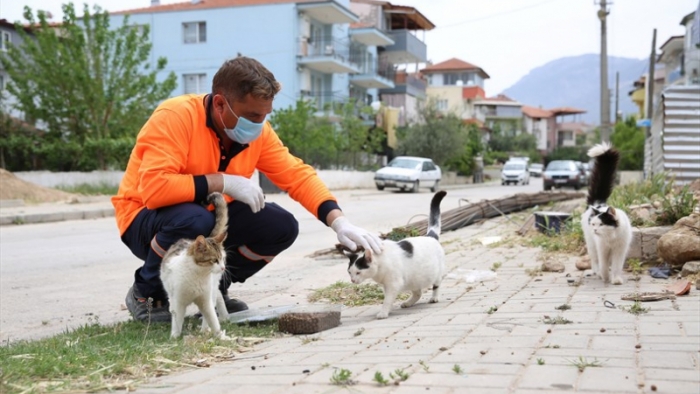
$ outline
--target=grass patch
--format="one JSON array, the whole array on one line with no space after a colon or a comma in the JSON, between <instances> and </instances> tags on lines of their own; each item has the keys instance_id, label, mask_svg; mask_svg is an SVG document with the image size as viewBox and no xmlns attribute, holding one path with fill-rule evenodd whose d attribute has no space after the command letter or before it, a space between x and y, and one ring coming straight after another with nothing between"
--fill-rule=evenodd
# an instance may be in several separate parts
<instances>
[{"instance_id":1,"label":"grass patch","mask_svg":"<svg viewBox=\"0 0 700 394\"><path fill-rule=\"evenodd\" d=\"M526 238L526 246L539 247L547 252L570 253L577 253L585 246L585 242L579 214L572 214L571 219L563 223L560 233L545 234L538 232L531 232L530 238Z\"/></svg>"},{"instance_id":2,"label":"grass patch","mask_svg":"<svg viewBox=\"0 0 700 394\"><path fill-rule=\"evenodd\" d=\"M324 288L316 289L309 295L308 300L311 302L327 302L335 304L342 304L346 306L357 306L381 304L384 298L383 289L377 284L360 284L358 285L346 282L339 281ZM408 294L400 294L397 300L407 300L409 296Z\"/></svg>"},{"instance_id":3,"label":"grass patch","mask_svg":"<svg viewBox=\"0 0 700 394\"><path fill-rule=\"evenodd\" d=\"M76 194L89 195L116 195L118 191L118 185L111 185L103 182L98 184L90 184L86 183L68 186L66 185L59 185L54 188L67 192Z\"/></svg>"},{"instance_id":4,"label":"grass patch","mask_svg":"<svg viewBox=\"0 0 700 394\"><path fill-rule=\"evenodd\" d=\"M335 370L333 374L330 379L331 383L335 385L344 386L354 385L356 382L351 379L352 372L348 370L343 368L344 369Z\"/></svg>"},{"instance_id":5,"label":"grass patch","mask_svg":"<svg viewBox=\"0 0 700 394\"><path fill-rule=\"evenodd\" d=\"M393 229L387 234L383 238L394 241L399 241L406 238L420 236L420 233L418 229L412 228L409 229L404 227L399 227Z\"/></svg>"},{"instance_id":6,"label":"grass patch","mask_svg":"<svg viewBox=\"0 0 700 394\"><path fill-rule=\"evenodd\" d=\"M667 225L673 225L679 219L692 213L694 202L693 195L688 185L676 186L673 180L668 181L668 173L655 174L649 179L639 182L635 182L615 187L611 196L608 201L609 205L623 210L629 214L629 206L648 203L652 204L656 202L660 203L659 212L655 221L648 223L638 218L632 218L632 226Z\"/></svg>"},{"instance_id":7,"label":"grass patch","mask_svg":"<svg viewBox=\"0 0 700 394\"><path fill-rule=\"evenodd\" d=\"M558 316L554 318L548 317L550 316L544 316L546 317L542 321L546 324L569 324L573 323L572 321L567 319L560 316Z\"/></svg>"},{"instance_id":8,"label":"grass patch","mask_svg":"<svg viewBox=\"0 0 700 394\"><path fill-rule=\"evenodd\" d=\"M189 367L205 366L218 360L226 360L264 338L278 335L276 322L252 325L236 325L226 322L222 325L228 336L239 338L232 341L223 341L199 332L200 322L193 318L187 318L183 332L192 335L176 340L170 340L170 324L153 324L148 326L140 322L129 321L106 326L93 322L56 336L35 341L21 341L0 347L0 393L27 393L129 390L151 378Z\"/></svg>"},{"instance_id":9,"label":"grass patch","mask_svg":"<svg viewBox=\"0 0 700 394\"><path fill-rule=\"evenodd\" d=\"M650 308L647 308L643 307L641 303L639 301L635 301L634 304L630 305L620 306L620 308L626 311L631 314L638 315L640 315L648 312Z\"/></svg>"}]
</instances>

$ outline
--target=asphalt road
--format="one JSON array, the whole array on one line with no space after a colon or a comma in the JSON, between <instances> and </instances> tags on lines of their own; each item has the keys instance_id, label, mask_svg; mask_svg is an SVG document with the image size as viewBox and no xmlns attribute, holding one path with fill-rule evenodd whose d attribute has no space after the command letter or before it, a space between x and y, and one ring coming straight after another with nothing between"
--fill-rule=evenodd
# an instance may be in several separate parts
<instances>
[{"instance_id":1,"label":"asphalt road","mask_svg":"<svg viewBox=\"0 0 700 394\"><path fill-rule=\"evenodd\" d=\"M133 281L133 272L141 264L120 241L114 218L98 219L0 227L0 341L33 339L58 333L95 320L107 324L131 318L123 305L126 292ZM266 197L268 202L276 202L292 212L300 222L300 235L294 245L280 255L266 268L243 284L234 284L230 291L253 307L303 302L311 289L326 286L339 280L346 280L345 259L316 259L307 257L316 251L333 247L337 241L334 233L287 196L274 194ZM419 193L367 190L341 190L335 193L345 213L354 224L378 233L386 233L393 228L426 218L432 193L423 189ZM441 206L445 210L486 199L498 198L522 192L537 192L542 190L541 178L533 178L528 186L503 186L496 184L466 187L446 186L448 193Z\"/></svg>"}]
</instances>

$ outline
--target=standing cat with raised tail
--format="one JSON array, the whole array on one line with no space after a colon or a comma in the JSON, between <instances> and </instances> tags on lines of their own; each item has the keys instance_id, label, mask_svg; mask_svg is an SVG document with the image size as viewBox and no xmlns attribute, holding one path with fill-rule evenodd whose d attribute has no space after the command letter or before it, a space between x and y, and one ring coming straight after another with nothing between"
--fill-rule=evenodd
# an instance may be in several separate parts
<instances>
[{"instance_id":1,"label":"standing cat with raised tail","mask_svg":"<svg viewBox=\"0 0 700 394\"><path fill-rule=\"evenodd\" d=\"M226 253L223 244L227 236L228 222L228 208L223 196L219 192L208 195L208 202L215 206L215 224L214 228L208 237L200 235L195 239L181 239L171 246L163 257L161 265L161 279L170 301L171 323L171 338L178 338L181 334L186 308L192 303L196 304L203 316L202 331L206 331L210 326L214 336L226 339L225 333L221 331L219 318L224 319L229 315L222 295L218 288L219 283L225 272Z\"/></svg>"},{"instance_id":2,"label":"standing cat with raised tail","mask_svg":"<svg viewBox=\"0 0 700 394\"><path fill-rule=\"evenodd\" d=\"M401 308L407 308L415 304L421 297L423 290L427 288L432 288L432 296L429 303L438 303L440 285L446 270L445 261L445 253L439 241L439 236L441 231L440 202L447 193L439 190L432 199L430 207L429 223L426 236L410 237L397 242L389 240L384 240L382 246L382 252L374 255L371 250L366 250L363 254L351 253L347 254L350 260L348 271L352 282L358 284L367 279L372 279L383 287L384 297L382 309L377 315L378 320L387 318L392 308L393 303L401 292L411 291L412 295L409 299L401 304Z\"/></svg>"},{"instance_id":3,"label":"standing cat with raised tail","mask_svg":"<svg viewBox=\"0 0 700 394\"><path fill-rule=\"evenodd\" d=\"M581 221L586 245L593 273L598 275L605 283L609 282L618 285L623 283L622 270L629 249L632 236L632 230L629 218L623 211L607 205L607 201L611 194L614 186L619 158L619 152L608 143L604 143L593 146L588 152L588 156L596 160L592 171L587 198L588 207L582 215Z\"/></svg>"}]
</instances>

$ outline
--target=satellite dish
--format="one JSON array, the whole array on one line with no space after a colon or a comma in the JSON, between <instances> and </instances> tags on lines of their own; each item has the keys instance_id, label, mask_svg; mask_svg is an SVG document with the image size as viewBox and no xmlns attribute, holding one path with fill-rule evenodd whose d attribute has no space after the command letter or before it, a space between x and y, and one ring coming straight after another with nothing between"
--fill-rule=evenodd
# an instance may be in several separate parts
<instances>
[{"instance_id":1,"label":"satellite dish","mask_svg":"<svg viewBox=\"0 0 700 394\"><path fill-rule=\"evenodd\" d=\"M464 84L462 80L457 80L456 83L457 86L463 86L463 84Z\"/></svg>"}]
</instances>

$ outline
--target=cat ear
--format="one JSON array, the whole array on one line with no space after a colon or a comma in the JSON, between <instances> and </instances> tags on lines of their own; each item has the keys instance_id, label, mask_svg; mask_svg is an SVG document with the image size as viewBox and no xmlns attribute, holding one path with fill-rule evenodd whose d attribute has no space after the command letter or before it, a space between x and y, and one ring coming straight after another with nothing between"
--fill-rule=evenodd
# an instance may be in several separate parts
<instances>
[{"instance_id":1,"label":"cat ear","mask_svg":"<svg viewBox=\"0 0 700 394\"><path fill-rule=\"evenodd\" d=\"M616 216L616 211L613 207L609 207L607 212L611 215L614 216Z\"/></svg>"},{"instance_id":2,"label":"cat ear","mask_svg":"<svg viewBox=\"0 0 700 394\"><path fill-rule=\"evenodd\" d=\"M366 263L370 264L372 261L372 253L371 249L366 249L364 253L364 255Z\"/></svg>"},{"instance_id":3,"label":"cat ear","mask_svg":"<svg viewBox=\"0 0 700 394\"><path fill-rule=\"evenodd\" d=\"M201 235L200 235L195 239L194 244L196 250L201 251L205 251L207 242L205 237Z\"/></svg>"}]
</instances>

